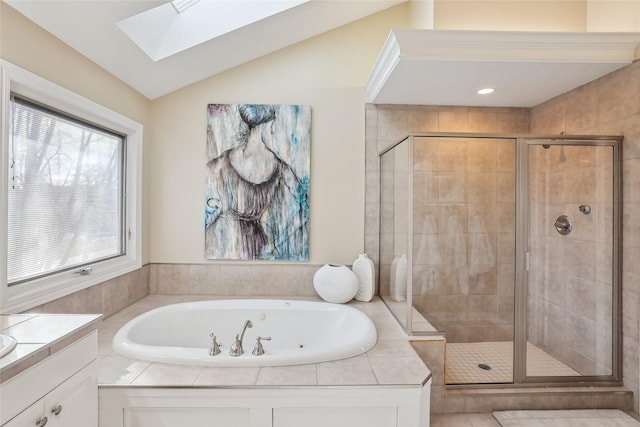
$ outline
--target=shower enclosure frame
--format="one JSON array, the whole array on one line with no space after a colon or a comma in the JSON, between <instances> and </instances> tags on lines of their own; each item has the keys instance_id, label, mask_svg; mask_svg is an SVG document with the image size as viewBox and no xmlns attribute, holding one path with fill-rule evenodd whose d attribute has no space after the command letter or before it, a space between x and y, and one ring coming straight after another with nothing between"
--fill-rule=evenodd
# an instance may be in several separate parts
<instances>
[{"instance_id":1,"label":"shower enclosure frame","mask_svg":"<svg viewBox=\"0 0 640 427\"><path fill-rule=\"evenodd\" d=\"M595 383L602 385L622 385L622 243L621 234L622 204L621 181L622 177L621 146L623 137L610 135L563 135L448 133L430 133L410 134L378 153L379 186L378 203L378 235L381 236L382 224L383 177L382 160L384 155L393 150L405 141L409 142L407 169L412 173L408 174L408 194L413 195L413 156L414 138L452 138L510 140L514 141L516 150L515 159L515 212L516 218L514 230L515 246L513 364L513 382L492 384L456 384L456 387L474 388L492 386L504 387L593 385ZM585 146L612 146L612 266L612 324L611 375L567 376L526 376L526 349L528 333L528 306L529 286L527 273L529 234L529 160L527 152L530 145ZM397 319L409 336L443 335L443 332L418 332L413 330L413 291L412 287L413 267L413 197L408 197L407 240L407 263L406 308L405 319ZM382 277L380 270L382 261L382 243L379 244L378 280ZM377 292L380 296L380 285Z\"/></svg>"}]
</instances>

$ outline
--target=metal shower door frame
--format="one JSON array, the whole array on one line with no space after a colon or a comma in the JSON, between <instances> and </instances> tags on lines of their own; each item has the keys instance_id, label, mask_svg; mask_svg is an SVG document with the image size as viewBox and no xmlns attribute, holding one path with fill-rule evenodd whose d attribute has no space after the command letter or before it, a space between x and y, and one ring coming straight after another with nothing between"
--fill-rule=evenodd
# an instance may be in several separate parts
<instances>
[{"instance_id":1,"label":"metal shower door frame","mask_svg":"<svg viewBox=\"0 0 640 427\"><path fill-rule=\"evenodd\" d=\"M516 256L514 342L513 385L556 385L560 384L571 385L584 385L585 382L603 384L620 384L622 380L622 302L621 276L622 266L621 213L622 209L621 188L621 151L622 137L618 136L522 136L517 138L516 143L517 172L516 178ZM528 327L529 288L528 277L529 235L531 220L529 216L529 149L531 145L582 146L611 146L613 150L612 229L612 350L612 375L574 376L540 376L532 377L526 375Z\"/></svg>"}]
</instances>

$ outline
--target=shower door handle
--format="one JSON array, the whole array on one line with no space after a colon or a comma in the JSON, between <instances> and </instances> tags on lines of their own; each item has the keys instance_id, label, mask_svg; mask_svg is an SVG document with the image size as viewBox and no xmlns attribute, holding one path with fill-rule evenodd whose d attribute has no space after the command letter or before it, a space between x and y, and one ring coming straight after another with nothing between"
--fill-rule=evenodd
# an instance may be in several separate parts
<instances>
[{"instance_id":1,"label":"shower door handle","mask_svg":"<svg viewBox=\"0 0 640 427\"><path fill-rule=\"evenodd\" d=\"M566 235L570 233L572 229L572 222L571 220L568 216L564 215L560 215L556 220L554 225L556 229L557 232L562 235Z\"/></svg>"}]
</instances>

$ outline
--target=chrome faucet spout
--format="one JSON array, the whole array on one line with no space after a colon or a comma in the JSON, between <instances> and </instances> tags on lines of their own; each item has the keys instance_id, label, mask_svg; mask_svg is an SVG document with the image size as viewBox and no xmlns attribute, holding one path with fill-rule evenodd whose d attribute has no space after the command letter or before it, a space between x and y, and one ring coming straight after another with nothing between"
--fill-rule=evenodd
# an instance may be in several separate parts
<instances>
[{"instance_id":1,"label":"chrome faucet spout","mask_svg":"<svg viewBox=\"0 0 640 427\"><path fill-rule=\"evenodd\" d=\"M242 328L241 333L236 335L235 339L235 343L230 348L229 354L234 357L242 355L244 353L243 348L243 341L245 332L247 328L251 328L254 326L250 320L246 320Z\"/></svg>"}]
</instances>

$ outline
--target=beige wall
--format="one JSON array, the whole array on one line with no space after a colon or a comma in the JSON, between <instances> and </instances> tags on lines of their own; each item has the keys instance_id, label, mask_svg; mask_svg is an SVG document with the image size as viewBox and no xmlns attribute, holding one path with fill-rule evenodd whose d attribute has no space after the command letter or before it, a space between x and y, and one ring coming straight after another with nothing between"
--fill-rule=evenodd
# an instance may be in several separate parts
<instances>
[{"instance_id":1,"label":"beige wall","mask_svg":"<svg viewBox=\"0 0 640 427\"><path fill-rule=\"evenodd\" d=\"M5 3L0 1L0 57L31 72L138 122L144 125L144 148L147 153L150 147L149 126L149 103L148 99L50 34L34 24ZM143 187L143 264L149 262L148 238L149 234L148 219L148 185ZM143 175L149 170L149 158L143 155ZM148 184L148 179L144 179L142 184Z\"/></svg>"},{"instance_id":2,"label":"beige wall","mask_svg":"<svg viewBox=\"0 0 640 427\"><path fill-rule=\"evenodd\" d=\"M468 30L498 30L521 31L586 31L587 13L587 0L490 0L486 1L468 0L435 0L434 15L434 28L441 30L445 29Z\"/></svg>"},{"instance_id":3,"label":"beige wall","mask_svg":"<svg viewBox=\"0 0 640 427\"><path fill-rule=\"evenodd\" d=\"M206 107L207 103L259 103L312 105L312 117L310 212L310 262L351 264L364 247L364 107L367 97L364 85L391 27L406 27L407 5L401 5L274 53L152 101L150 132L154 143L150 152L150 260L155 263L205 263L203 226L205 165Z\"/></svg>"},{"instance_id":4,"label":"beige wall","mask_svg":"<svg viewBox=\"0 0 640 427\"><path fill-rule=\"evenodd\" d=\"M635 32L640 31L640 0L587 0L587 31L602 31L621 32L630 31Z\"/></svg>"}]
</instances>

